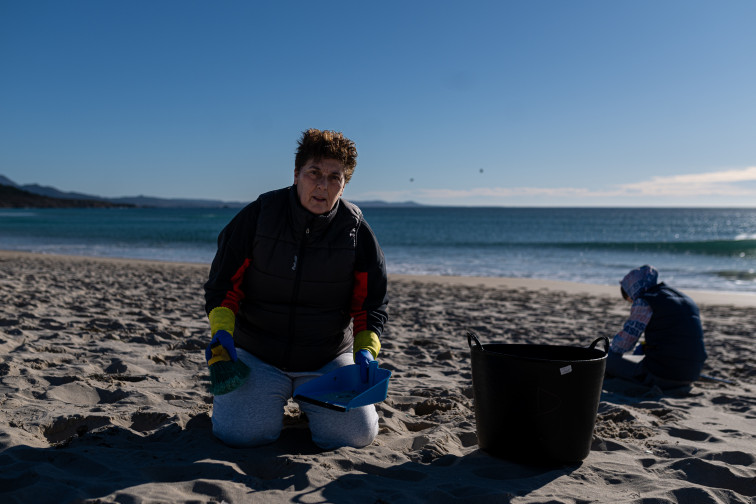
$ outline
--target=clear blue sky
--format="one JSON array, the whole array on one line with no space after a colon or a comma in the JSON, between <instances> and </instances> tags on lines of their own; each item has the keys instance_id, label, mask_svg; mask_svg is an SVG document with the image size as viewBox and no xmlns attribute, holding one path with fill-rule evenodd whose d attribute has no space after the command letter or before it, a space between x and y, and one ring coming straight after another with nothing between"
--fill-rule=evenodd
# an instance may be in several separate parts
<instances>
[{"instance_id":1,"label":"clear blue sky","mask_svg":"<svg viewBox=\"0 0 756 504\"><path fill-rule=\"evenodd\" d=\"M260 193L292 183L295 143L301 131L310 127L340 130L358 144L358 167L344 195L351 200L377 199L447 205L552 206L756 206L756 2L751 0L470 1L292 2L157 0L105 1L50 1L2 0L0 8L0 173L20 184L33 183L104 196L144 195L250 201Z\"/></svg>"}]
</instances>

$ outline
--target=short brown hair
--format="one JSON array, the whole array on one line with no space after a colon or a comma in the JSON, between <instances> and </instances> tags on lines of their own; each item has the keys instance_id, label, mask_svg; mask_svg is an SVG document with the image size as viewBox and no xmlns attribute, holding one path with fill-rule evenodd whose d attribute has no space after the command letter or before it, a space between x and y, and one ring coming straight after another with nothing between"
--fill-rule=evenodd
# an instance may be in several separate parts
<instances>
[{"instance_id":1,"label":"short brown hair","mask_svg":"<svg viewBox=\"0 0 756 504\"><path fill-rule=\"evenodd\" d=\"M354 142L346 137L340 132L312 128L303 132L301 137L298 141L298 146L295 159L295 171L298 172L311 157L316 161L323 159L333 159L338 161L345 167L345 182L349 182L357 163L357 151Z\"/></svg>"}]
</instances>

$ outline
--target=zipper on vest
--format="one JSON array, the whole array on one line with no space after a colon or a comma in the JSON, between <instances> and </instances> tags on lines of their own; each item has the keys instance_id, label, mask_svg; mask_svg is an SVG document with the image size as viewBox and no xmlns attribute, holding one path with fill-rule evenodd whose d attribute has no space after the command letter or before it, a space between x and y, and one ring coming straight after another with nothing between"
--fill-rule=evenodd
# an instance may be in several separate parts
<instances>
[{"instance_id":1,"label":"zipper on vest","mask_svg":"<svg viewBox=\"0 0 756 504\"><path fill-rule=\"evenodd\" d=\"M303 237L295 260L297 265L295 272L295 281L290 304L289 330L287 344L285 348L283 371L289 368L293 344L295 339L296 329L296 309L300 285L301 281L302 269L306 245L310 234L310 226L308 225L305 229Z\"/></svg>"}]
</instances>

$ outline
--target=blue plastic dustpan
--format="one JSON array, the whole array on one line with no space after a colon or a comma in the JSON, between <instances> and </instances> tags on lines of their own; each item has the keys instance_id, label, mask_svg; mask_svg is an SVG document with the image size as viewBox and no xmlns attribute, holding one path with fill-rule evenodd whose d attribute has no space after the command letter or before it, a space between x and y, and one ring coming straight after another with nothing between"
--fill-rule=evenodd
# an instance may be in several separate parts
<instances>
[{"instance_id":1,"label":"blue plastic dustpan","mask_svg":"<svg viewBox=\"0 0 756 504\"><path fill-rule=\"evenodd\" d=\"M294 400L307 402L342 412L355 408L383 401L387 397L388 383L392 371L378 367L378 361L371 361L369 369L367 383L362 383L360 375L360 368L358 364L344 366L312 380L298 387L294 392Z\"/></svg>"}]
</instances>

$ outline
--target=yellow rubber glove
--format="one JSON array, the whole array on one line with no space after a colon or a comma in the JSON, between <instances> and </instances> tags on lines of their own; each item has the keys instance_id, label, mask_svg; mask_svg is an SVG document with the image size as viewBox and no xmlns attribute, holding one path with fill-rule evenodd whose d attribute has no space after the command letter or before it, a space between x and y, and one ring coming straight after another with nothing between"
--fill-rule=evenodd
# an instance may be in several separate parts
<instances>
[{"instance_id":1,"label":"yellow rubber glove","mask_svg":"<svg viewBox=\"0 0 756 504\"><path fill-rule=\"evenodd\" d=\"M222 305L211 310L208 316L211 328L211 336L214 336L218 330L223 330L233 335L235 324L235 316L232 310Z\"/></svg>"},{"instance_id":2,"label":"yellow rubber glove","mask_svg":"<svg viewBox=\"0 0 756 504\"><path fill-rule=\"evenodd\" d=\"M376 360L381 347L380 341L378 336L374 331L364 330L356 334L354 338L353 351L353 355L355 355L361 350L369 350L375 360Z\"/></svg>"}]
</instances>

